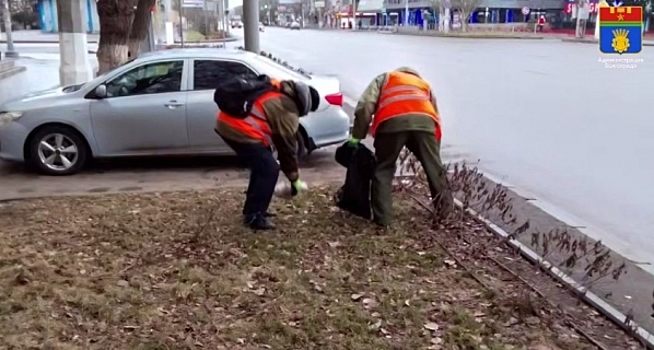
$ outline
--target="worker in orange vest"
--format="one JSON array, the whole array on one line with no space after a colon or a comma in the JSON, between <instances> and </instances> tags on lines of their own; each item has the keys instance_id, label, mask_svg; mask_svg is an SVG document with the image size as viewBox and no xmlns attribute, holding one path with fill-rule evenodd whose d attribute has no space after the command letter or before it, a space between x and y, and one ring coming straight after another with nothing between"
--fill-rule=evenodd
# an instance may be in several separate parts
<instances>
[{"instance_id":1,"label":"worker in orange vest","mask_svg":"<svg viewBox=\"0 0 654 350\"><path fill-rule=\"evenodd\" d=\"M440 157L441 121L436 102L429 83L422 79L416 71L410 68L404 67L377 76L362 94L355 109L355 117L352 134L349 143L354 147L370 133L374 138L376 164L372 182L372 191L371 196L374 222L382 226L388 226L392 220L392 184L395 174L397 160L402 149L406 146L420 162L426 174L435 208L441 219L448 214L452 207L453 199L447 185L446 171Z\"/></svg>"},{"instance_id":2,"label":"worker in orange vest","mask_svg":"<svg viewBox=\"0 0 654 350\"><path fill-rule=\"evenodd\" d=\"M225 142L250 169L250 178L243 210L244 223L254 229L260 230L275 229L274 224L269 220L272 215L268 210L278 178L280 169L292 184L293 193L296 194L308 186L300 180L297 156L297 136L300 118L316 110L320 102L320 96L316 90L301 82L287 81L271 81L276 88L264 93L255 99L250 111L246 117L235 117L221 110L218 114L215 130ZM273 156L273 146L278 154L278 162Z\"/></svg>"}]
</instances>

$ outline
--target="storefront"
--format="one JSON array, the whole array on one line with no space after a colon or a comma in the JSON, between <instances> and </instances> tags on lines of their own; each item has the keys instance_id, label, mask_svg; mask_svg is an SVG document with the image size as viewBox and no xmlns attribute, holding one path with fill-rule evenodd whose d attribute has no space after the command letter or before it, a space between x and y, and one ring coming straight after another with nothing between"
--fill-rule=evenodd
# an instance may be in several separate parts
<instances>
[{"instance_id":1,"label":"storefront","mask_svg":"<svg viewBox=\"0 0 654 350\"><path fill-rule=\"evenodd\" d=\"M42 32L58 32L57 4L57 0L38 0L36 7L39 15L39 22ZM99 33L99 18L97 13L96 0L85 0L83 2L85 9L86 16L85 27L87 33Z\"/></svg>"}]
</instances>

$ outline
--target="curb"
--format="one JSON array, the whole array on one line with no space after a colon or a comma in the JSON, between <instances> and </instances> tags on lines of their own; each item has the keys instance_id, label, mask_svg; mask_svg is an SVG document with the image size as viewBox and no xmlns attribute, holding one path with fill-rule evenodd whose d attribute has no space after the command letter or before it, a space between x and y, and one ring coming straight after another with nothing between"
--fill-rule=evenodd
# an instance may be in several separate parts
<instances>
[{"instance_id":1,"label":"curb","mask_svg":"<svg viewBox=\"0 0 654 350\"><path fill-rule=\"evenodd\" d=\"M14 67L5 71L1 71L0 74L0 81L1 81L15 75L20 73L26 71L26 67L22 66L14 66Z\"/></svg>"},{"instance_id":2,"label":"curb","mask_svg":"<svg viewBox=\"0 0 654 350\"><path fill-rule=\"evenodd\" d=\"M649 349L654 349L654 336L646 330L639 326L625 315L603 300L598 296L573 279L548 261L543 258L530 248L515 239L512 239L510 234L471 208L467 208L464 212L479 220L493 233L506 241L510 246L519 251L520 255L535 265L541 266L550 276L560 283L566 286L582 300L597 310L612 322L621 328L628 334L632 335ZM454 199L455 205L461 209L464 208L463 203L457 199Z\"/></svg>"},{"instance_id":3,"label":"curb","mask_svg":"<svg viewBox=\"0 0 654 350\"><path fill-rule=\"evenodd\" d=\"M199 41L184 41L184 45L194 45L213 44L218 43L233 42L238 40L239 39L234 37L230 37L228 38L222 39L218 39ZM174 45L182 44L181 43L181 41L180 41L175 40Z\"/></svg>"},{"instance_id":4,"label":"curb","mask_svg":"<svg viewBox=\"0 0 654 350\"><path fill-rule=\"evenodd\" d=\"M59 41L47 40L13 40L14 45L15 44L59 44ZM98 41L87 41L87 44L98 44ZM0 44L6 44L6 40L0 40Z\"/></svg>"},{"instance_id":5,"label":"curb","mask_svg":"<svg viewBox=\"0 0 654 350\"><path fill-rule=\"evenodd\" d=\"M411 33L407 33L391 32L389 33L383 33L385 34L406 35L410 36L427 37L440 37L449 38L472 39L502 39L525 40L543 40L547 38L543 36L528 36L506 35L466 35L444 34L429 34Z\"/></svg>"},{"instance_id":6,"label":"curb","mask_svg":"<svg viewBox=\"0 0 654 350\"><path fill-rule=\"evenodd\" d=\"M582 39L562 38L564 39L559 39L563 42L577 43L590 44L597 44L600 42L599 41L592 39ZM654 47L654 42L647 42L643 41L641 46L645 46Z\"/></svg>"}]
</instances>

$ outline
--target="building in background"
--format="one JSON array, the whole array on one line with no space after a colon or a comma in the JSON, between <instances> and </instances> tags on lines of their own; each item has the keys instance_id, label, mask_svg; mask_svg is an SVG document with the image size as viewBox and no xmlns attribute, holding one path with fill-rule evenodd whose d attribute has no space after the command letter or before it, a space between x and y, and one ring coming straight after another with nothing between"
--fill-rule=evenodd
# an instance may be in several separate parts
<instances>
[{"instance_id":1,"label":"building in background","mask_svg":"<svg viewBox=\"0 0 654 350\"><path fill-rule=\"evenodd\" d=\"M526 22L541 15L561 16L566 0L481 0L478 9L471 14L469 23L515 23ZM434 12L434 4L432 0L360 0L359 10L367 12L377 12L376 25L395 25L424 26L426 21L436 22L439 14ZM527 16L523 15L522 10L525 6L531 10ZM407 5L406 1L408 1L408 21L407 23L406 9ZM456 9L452 10L452 17L456 16Z\"/></svg>"},{"instance_id":2,"label":"building in background","mask_svg":"<svg viewBox=\"0 0 654 350\"><path fill-rule=\"evenodd\" d=\"M57 8L57 0L38 0L36 7L39 17L40 31L53 33L58 31ZM100 28L99 23L99 19L97 11L96 0L84 0L83 3L85 7L86 18L85 27L87 33L99 33Z\"/></svg>"}]
</instances>

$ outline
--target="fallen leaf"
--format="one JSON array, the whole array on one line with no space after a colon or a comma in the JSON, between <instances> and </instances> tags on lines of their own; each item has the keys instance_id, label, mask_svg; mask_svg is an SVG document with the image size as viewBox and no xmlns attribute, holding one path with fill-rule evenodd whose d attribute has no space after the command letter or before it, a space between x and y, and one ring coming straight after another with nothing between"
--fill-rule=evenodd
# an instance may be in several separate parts
<instances>
[{"instance_id":1,"label":"fallen leaf","mask_svg":"<svg viewBox=\"0 0 654 350\"><path fill-rule=\"evenodd\" d=\"M355 301L359 300L359 299L364 296L361 294L352 294L351 297L352 300Z\"/></svg>"},{"instance_id":2,"label":"fallen leaf","mask_svg":"<svg viewBox=\"0 0 654 350\"><path fill-rule=\"evenodd\" d=\"M380 329L381 325L382 325L382 321L380 320L376 320L378 321L369 326L369 330L376 330Z\"/></svg>"},{"instance_id":3,"label":"fallen leaf","mask_svg":"<svg viewBox=\"0 0 654 350\"><path fill-rule=\"evenodd\" d=\"M120 287L129 287L129 282L125 280L120 280L118 281L117 281L116 285Z\"/></svg>"},{"instance_id":4,"label":"fallen leaf","mask_svg":"<svg viewBox=\"0 0 654 350\"><path fill-rule=\"evenodd\" d=\"M254 289L254 294L256 294L258 296L263 296L265 294L265 290L267 290L263 287L260 288L255 290Z\"/></svg>"},{"instance_id":5,"label":"fallen leaf","mask_svg":"<svg viewBox=\"0 0 654 350\"><path fill-rule=\"evenodd\" d=\"M424 328L433 331L437 331L439 329L439 325L433 322L429 322L424 325Z\"/></svg>"},{"instance_id":6,"label":"fallen leaf","mask_svg":"<svg viewBox=\"0 0 654 350\"><path fill-rule=\"evenodd\" d=\"M367 309L375 307L377 304L373 299L369 298L364 298L362 301L363 304L365 309Z\"/></svg>"},{"instance_id":7,"label":"fallen leaf","mask_svg":"<svg viewBox=\"0 0 654 350\"><path fill-rule=\"evenodd\" d=\"M456 265L456 261L447 259L443 260L443 262L449 267L455 267Z\"/></svg>"},{"instance_id":8,"label":"fallen leaf","mask_svg":"<svg viewBox=\"0 0 654 350\"><path fill-rule=\"evenodd\" d=\"M247 281L246 284L249 289L254 289L255 285L253 281Z\"/></svg>"}]
</instances>

